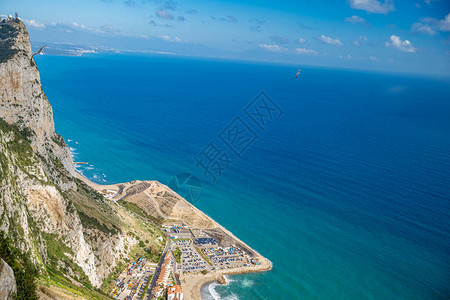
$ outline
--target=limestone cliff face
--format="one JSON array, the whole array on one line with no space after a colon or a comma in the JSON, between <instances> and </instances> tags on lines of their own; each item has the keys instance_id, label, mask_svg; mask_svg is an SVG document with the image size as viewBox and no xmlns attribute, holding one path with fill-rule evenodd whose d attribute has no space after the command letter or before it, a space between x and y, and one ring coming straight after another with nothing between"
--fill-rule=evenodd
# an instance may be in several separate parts
<instances>
[{"instance_id":1,"label":"limestone cliff face","mask_svg":"<svg viewBox=\"0 0 450 300\"><path fill-rule=\"evenodd\" d=\"M0 58L0 117L10 124L14 124L29 134L33 150L48 162L58 159L63 165L69 176L74 176L74 165L69 151L61 137L55 133L52 108L41 86L40 77L38 70L33 58L28 34L25 25L19 21L11 21L0 24L1 28L0 42L4 57ZM62 189L66 189L71 186L61 181L57 176L52 176Z\"/></svg>"},{"instance_id":2,"label":"limestone cliff face","mask_svg":"<svg viewBox=\"0 0 450 300\"><path fill-rule=\"evenodd\" d=\"M30 254L33 261L43 273L56 270L81 282L88 282L97 288L116 266L119 258L127 256L132 245L138 243L121 228L122 221L105 199L75 178L74 165L69 151L62 138L55 133L51 106L42 89L38 70L32 56L29 38L25 25L19 19L0 23L0 229L14 241L16 247Z\"/></svg>"}]
</instances>

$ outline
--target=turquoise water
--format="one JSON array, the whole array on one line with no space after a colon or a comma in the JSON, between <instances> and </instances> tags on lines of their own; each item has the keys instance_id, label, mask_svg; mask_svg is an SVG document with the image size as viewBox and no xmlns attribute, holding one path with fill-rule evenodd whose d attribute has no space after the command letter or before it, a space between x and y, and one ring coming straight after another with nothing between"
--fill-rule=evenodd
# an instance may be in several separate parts
<instances>
[{"instance_id":1,"label":"turquoise water","mask_svg":"<svg viewBox=\"0 0 450 300\"><path fill-rule=\"evenodd\" d=\"M206 287L215 297L231 299L450 299L450 87L448 79L339 70L304 66L301 80L293 80L297 66L262 64L161 56L92 55L81 57L40 56L38 62L44 89L54 109L56 129L68 142L76 161L88 161L89 165L80 167L83 173L96 182L122 182L137 179L155 179L167 184L176 173L191 173L202 180L202 193L197 206L273 262L273 270L265 273L230 276L228 285ZM240 157L231 154L218 136L235 117L240 117L258 137ZM197 165L194 159L211 140L234 159L214 183ZM263 131L242 111L260 91L265 91L284 113L269 120Z\"/></svg>"}]
</instances>

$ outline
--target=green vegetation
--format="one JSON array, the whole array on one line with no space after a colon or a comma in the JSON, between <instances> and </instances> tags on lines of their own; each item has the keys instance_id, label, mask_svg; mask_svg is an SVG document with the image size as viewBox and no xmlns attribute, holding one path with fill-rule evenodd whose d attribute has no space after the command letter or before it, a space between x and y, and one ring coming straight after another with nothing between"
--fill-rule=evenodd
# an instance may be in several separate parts
<instances>
[{"instance_id":1,"label":"green vegetation","mask_svg":"<svg viewBox=\"0 0 450 300\"><path fill-rule=\"evenodd\" d=\"M181 263L181 259L182 251L181 252L180 248L177 247L174 251L172 251L173 254L177 263Z\"/></svg>"},{"instance_id":2,"label":"green vegetation","mask_svg":"<svg viewBox=\"0 0 450 300\"><path fill-rule=\"evenodd\" d=\"M121 272L122 272L126 265L126 263L121 261L121 262L118 263L114 269L103 282L100 288L103 291L107 293L111 292L113 289L115 285L115 280Z\"/></svg>"},{"instance_id":3,"label":"green vegetation","mask_svg":"<svg viewBox=\"0 0 450 300\"><path fill-rule=\"evenodd\" d=\"M162 252L160 248L155 246L156 245L145 246L144 244L143 248L139 243L131 248L129 255L130 258L135 260L141 257L147 258L149 260L153 262L157 262L159 261L161 256L161 252Z\"/></svg>"},{"instance_id":4,"label":"green vegetation","mask_svg":"<svg viewBox=\"0 0 450 300\"><path fill-rule=\"evenodd\" d=\"M91 228L95 228L103 232L107 233L116 234L117 232L115 225L113 223L113 228L111 229L107 226L104 224L99 222L97 218L91 217L80 210L78 212L81 222L82 223L84 227Z\"/></svg>"},{"instance_id":5,"label":"green vegetation","mask_svg":"<svg viewBox=\"0 0 450 300\"><path fill-rule=\"evenodd\" d=\"M195 248L199 254L203 257L208 264L212 266L213 265L209 258L210 257L207 257L203 251L197 247L195 247Z\"/></svg>"},{"instance_id":6,"label":"green vegetation","mask_svg":"<svg viewBox=\"0 0 450 300\"><path fill-rule=\"evenodd\" d=\"M12 132L14 136L13 140L8 142L6 146L12 153L14 153L17 160L17 164L20 166L28 166L33 164L32 156L33 158L33 152L28 137L30 132L27 130L20 131L16 126L10 125L0 117L0 131L6 133ZM2 160L2 169L3 167L3 158Z\"/></svg>"},{"instance_id":7,"label":"green vegetation","mask_svg":"<svg viewBox=\"0 0 450 300\"><path fill-rule=\"evenodd\" d=\"M33 264L29 259L29 254L23 254L17 249L13 245L10 239L4 236L2 231L0 233L0 257L12 268L16 281L17 287L17 291L16 300L31 300L38 299L36 291L36 278L38 274L37 270Z\"/></svg>"},{"instance_id":8,"label":"green vegetation","mask_svg":"<svg viewBox=\"0 0 450 300\"><path fill-rule=\"evenodd\" d=\"M58 239L56 235L42 232L42 235L46 242L47 254L49 261L46 265L47 269L51 273L62 275L63 277L62 273L69 273L69 269L76 274L76 279L82 283L85 286L89 288L93 288L92 287L88 278L84 272L69 256L73 256L73 251L66 245Z\"/></svg>"},{"instance_id":9,"label":"green vegetation","mask_svg":"<svg viewBox=\"0 0 450 300\"><path fill-rule=\"evenodd\" d=\"M80 180L74 179L77 186L77 191L69 190L63 194L69 201L73 203L80 217L83 226L87 228L94 228L106 234L110 234L114 235L121 231L120 227L118 225L122 223L113 210L102 195L90 187Z\"/></svg>"},{"instance_id":10,"label":"green vegetation","mask_svg":"<svg viewBox=\"0 0 450 300\"><path fill-rule=\"evenodd\" d=\"M153 277L153 275L150 275L150 276L146 285L143 290L142 296L143 295L145 295L148 289Z\"/></svg>"},{"instance_id":11,"label":"green vegetation","mask_svg":"<svg viewBox=\"0 0 450 300\"><path fill-rule=\"evenodd\" d=\"M113 299L103 292L103 291L95 289L91 286L82 285L78 285L65 276L60 272L56 270L51 268L47 268L48 277L40 277L39 283L48 287L54 286L62 289L72 294L82 297L86 299Z\"/></svg>"},{"instance_id":12,"label":"green vegetation","mask_svg":"<svg viewBox=\"0 0 450 300\"><path fill-rule=\"evenodd\" d=\"M146 218L152 222L158 225L163 224L161 223L165 220L160 215L157 219L153 216L149 215L141 208L137 205L133 203L123 200L119 200L117 203L124 207L130 211L138 215L143 218Z\"/></svg>"},{"instance_id":13,"label":"green vegetation","mask_svg":"<svg viewBox=\"0 0 450 300\"><path fill-rule=\"evenodd\" d=\"M66 146L65 142L63 138L63 137L58 134L55 133L55 134L52 138L53 141L58 145L62 147Z\"/></svg>"},{"instance_id":14,"label":"green vegetation","mask_svg":"<svg viewBox=\"0 0 450 300\"><path fill-rule=\"evenodd\" d=\"M183 241L188 241L192 239L189 238L180 238L176 239L172 239L171 238L172 242Z\"/></svg>"},{"instance_id":15,"label":"green vegetation","mask_svg":"<svg viewBox=\"0 0 450 300\"><path fill-rule=\"evenodd\" d=\"M65 290L72 294L84 297L88 299L111 299L108 295L101 290L94 288L91 284L88 278L84 272L68 255L72 256L73 252L70 248L58 239L56 235L53 234L41 233L46 242L47 250L47 255L49 260L46 266L46 272L49 277L43 277L40 279L40 283L48 287L55 286ZM75 274L73 281L65 274L71 274L71 273ZM75 280L82 284L76 284Z\"/></svg>"}]
</instances>

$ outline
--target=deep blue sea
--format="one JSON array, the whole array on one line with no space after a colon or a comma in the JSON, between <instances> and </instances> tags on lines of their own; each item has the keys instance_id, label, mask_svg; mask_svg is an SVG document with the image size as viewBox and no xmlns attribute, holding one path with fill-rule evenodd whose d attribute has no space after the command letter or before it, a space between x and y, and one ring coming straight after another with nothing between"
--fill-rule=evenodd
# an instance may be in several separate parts
<instances>
[{"instance_id":1,"label":"deep blue sea","mask_svg":"<svg viewBox=\"0 0 450 300\"><path fill-rule=\"evenodd\" d=\"M210 285L203 289L204 298L248 299L450 299L450 83L448 79L402 74L387 74L303 66L300 78L294 79L298 66L165 56L95 55L81 57L41 56L37 58L44 90L53 106L56 129L71 146L75 161L89 162L79 170L96 182L116 183L140 179L157 180L167 184L173 176L182 173L192 174L201 180L202 194L194 204L274 263L273 271L264 273L230 276L228 286ZM263 105L255 98L262 90L271 98ZM260 112L259 116L244 113L247 106Z\"/></svg>"}]
</instances>

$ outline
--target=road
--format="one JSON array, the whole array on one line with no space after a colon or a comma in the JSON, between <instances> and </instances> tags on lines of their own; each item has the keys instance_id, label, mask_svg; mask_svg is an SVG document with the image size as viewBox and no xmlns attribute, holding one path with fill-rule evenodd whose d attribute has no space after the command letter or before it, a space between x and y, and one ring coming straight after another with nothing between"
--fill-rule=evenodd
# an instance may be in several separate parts
<instances>
[{"instance_id":1,"label":"road","mask_svg":"<svg viewBox=\"0 0 450 300\"><path fill-rule=\"evenodd\" d=\"M142 299L142 294L144 291L144 289L148 282L149 278L151 274L151 271L146 271L145 277L143 283L140 288L138 292L137 292L135 296L137 300L138 299Z\"/></svg>"},{"instance_id":2,"label":"road","mask_svg":"<svg viewBox=\"0 0 450 300\"><path fill-rule=\"evenodd\" d=\"M178 277L176 275L176 267L178 263L177 262L172 252L171 252L168 254L172 256L172 260L174 263L172 265L172 271L173 277L175 281L175 284L180 285L181 285L181 284Z\"/></svg>"},{"instance_id":3,"label":"road","mask_svg":"<svg viewBox=\"0 0 450 300\"><path fill-rule=\"evenodd\" d=\"M154 273L150 284L144 296L142 296L143 291L141 289L136 295L136 299L151 299L151 292L153 289L160 272L165 257L171 248L171 241L170 236L163 232L162 232L166 238L167 241L159 262L157 267ZM147 218L130 211L131 214L153 225L158 228L161 226L151 220ZM126 197L128 194L127 192L130 187L134 187L132 185L125 188L119 198L114 199L116 202ZM152 201L156 202L151 195L144 191L144 192ZM156 205L159 214L165 216L159 209L159 205ZM175 264L173 264L173 273L175 277ZM179 284L178 280L176 277L175 280ZM172 255L171 253L168 255Z\"/></svg>"},{"instance_id":4,"label":"road","mask_svg":"<svg viewBox=\"0 0 450 300\"><path fill-rule=\"evenodd\" d=\"M144 299L151 299L151 293L155 285L157 279L159 275L161 268L162 265L164 261L164 259L171 247L171 242L170 237L167 237L167 241L159 262L154 274L151 282L145 296L144 295Z\"/></svg>"}]
</instances>

